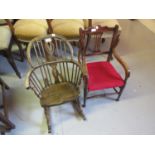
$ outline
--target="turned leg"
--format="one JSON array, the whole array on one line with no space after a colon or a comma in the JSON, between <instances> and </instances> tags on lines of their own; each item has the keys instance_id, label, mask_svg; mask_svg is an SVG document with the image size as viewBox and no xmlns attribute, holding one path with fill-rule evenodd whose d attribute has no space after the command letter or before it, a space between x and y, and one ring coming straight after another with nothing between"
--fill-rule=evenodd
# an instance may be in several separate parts
<instances>
[{"instance_id":1,"label":"turned leg","mask_svg":"<svg viewBox=\"0 0 155 155\"><path fill-rule=\"evenodd\" d=\"M48 127L48 133L52 133L51 123L50 118L50 116L49 109L50 111L49 107L44 107L44 111L47 123Z\"/></svg>"},{"instance_id":2,"label":"turned leg","mask_svg":"<svg viewBox=\"0 0 155 155\"><path fill-rule=\"evenodd\" d=\"M8 48L6 51L6 57L8 61L16 73L16 74L20 79L21 77L20 72L18 70L16 64L12 55L11 49L12 49L13 38L12 37Z\"/></svg>"},{"instance_id":3,"label":"turned leg","mask_svg":"<svg viewBox=\"0 0 155 155\"><path fill-rule=\"evenodd\" d=\"M23 49L21 44L16 38L15 36L14 39L14 40L17 45L19 49L19 52L22 63L24 60L25 55L24 54L24 49Z\"/></svg>"},{"instance_id":4,"label":"turned leg","mask_svg":"<svg viewBox=\"0 0 155 155\"><path fill-rule=\"evenodd\" d=\"M84 102L82 106L85 107L86 106L86 102L88 90L87 88L88 82L87 78L85 78L84 81Z\"/></svg>"},{"instance_id":5,"label":"turned leg","mask_svg":"<svg viewBox=\"0 0 155 155\"><path fill-rule=\"evenodd\" d=\"M120 101L119 100L121 96L125 86L121 87L117 98L116 101Z\"/></svg>"},{"instance_id":6,"label":"turned leg","mask_svg":"<svg viewBox=\"0 0 155 155\"><path fill-rule=\"evenodd\" d=\"M20 79L21 77L20 72L19 72L15 63L13 59L11 58L12 59L8 58L8 61L14 70L16 74Z\"/></svg>"}]
</instances>

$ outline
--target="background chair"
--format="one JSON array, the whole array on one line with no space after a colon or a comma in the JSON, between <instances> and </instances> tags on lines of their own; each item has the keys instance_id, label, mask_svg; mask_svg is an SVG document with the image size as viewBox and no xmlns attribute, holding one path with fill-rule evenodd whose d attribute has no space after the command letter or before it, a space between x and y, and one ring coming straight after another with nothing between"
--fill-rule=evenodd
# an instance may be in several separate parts
<instances>
[{"instance_id":1,"label":"background chair","mask_svg":"<svg viewBox=\"0 0 155 155\"><path fill-rule=\"evenodd\" d=\"M89 26L95 27L96 26L100 25L100 26L115 27L115 25L118 25L119 28L118 29L119 33L120 31L121 33L122 29L117 19L91 19L89 22Z\"/></svg>"},{"instance_id":2,"label":"background chair","mask_svg":"<svg viewBox=\"0 0 155 155\"><path fill-rule=\"evenodd\" d=\"M21 78L20 72L18 70L14 59L16 59L13 57L12 46L13 48L13 43L17 43L16 44L19 50L18 58L19 57L22 62L23 60L23 58L22 49L20 45L16 40L11 32L9 25L10 21L8 20L2 20L0 23L1 23L0 28L0 54L1 54L6 57L6 58L16 73L19 78Z\"/></svg>"},{"instance_id":3,"label":"background chair","mask_svg":"<svg viewBox=\"0 0 155 155\"><path fill-rule=\"evenodd\" d=\"M90 23L88 19L47 19L48 24L49 28L49 32L52 33L54 33L65 37L70 42L77 46L79 38L79 28L86 28L88 27Z\"/></svg>"},{"instance_id":4,"label":"background chair","mask_svg":"<svg viewBox=\"0 0 155 155\"><path fill-rule=\"evenodd\" d=\"M115 25L118 25L118 33L121 34L122 29L117 19L90 19L89 22L89 27L94 27L100 25L101 26L103 26L112 27L110 28L115 27ZM102 36L102 43L104 43L107 38L107 36L105 37ZM112 37L111 35L110 37Z\"/></svg>"},{"instance_id":5,"label":"background chair","mask_svg":"<svg viewBox=\"0 0 155 155\"><path fill-rule=\"evenodd\" d=\"M39 66L33 68L31 72L29 73L26 84L28 88L32 89L36 95L40 100L40 103L44 110L48 126L48 132L51 133L51 123L50 119L49 108L52 106L57 106L67 102L72 101L75 108L80 115L84 120L86 119L83 113L80 105L79 96L80 92L79 87L81 82L82 76L82 70L79 64L71 60L60 60L53 62L45 63Z\"/></svg>"},{"instance_id":6,"label":"background chair","mask_svg":"<svg viewBox=\"0 0 155 155\"><path fill-rule=\"evenodd\" d=\"M6 99L6 90L10 89L9 88L9 87L0 77L0 84L2 95L2 104L0 106L0 134L5 134L5 132L15 128L15 125L9 120L8 111L8 107Z\"/></svg>"},{"instance_id":7,"label":"background chair","mask_svg":"<svg viewBox=\"0 0 155 155\"><path fill-rule=\"evenodd\" d=\"M51 35L46 35L32 39L28 46L26 54L27 55L27 59L32 68L38 65L40 65L46 62L49 62L57 60L68 59L73 60L73 49L70 43L64 37L54 34L49 34Z\"/></svg>"},{"instance_id":8,"label":"background chair","mask_svg":"<svg viewBox=\"0 0 155 155\"><path fill-rule=\"evenodd\" d=\"M116 52L115 49L118 43L119 39L118 25L116 25L116 26L112 28L99 26L93 28L93 27L84 30L80 29L80 38L79 42L80 46L79 55L79 62L82 64L85 74L84 101L84 107L86 104L87 93L90 91L105 90L103 89L113 88L114 90L118 95L119 96L115 99L118 101L126 84L128 78L130 74L127 64L120 57ZM115 66L111 63L112 57L116 58L116 59L120 64L123 68L125 74L124 79L117 70ZM113 37L109 40L109 44L108 49L106 47L106 51L103 47L102 40L102 38L109 33ZM107 56L106 60L104 62L104 56L103 59L99 61L94 57L97 55L103 55L106 54ZM85 59L88 58L88 56L92 56L91 57L92 62ZM94 46L90 48L92 49L90 51L89 49L89 45ZM93 40L93 42L90 41Z\"/></svg>"},{"instance_id":9,"label":"background chair","mask_svg":"<svg viewBox=\"0 0 155 155\"><path fill-rule=\"evenodd\" d=\"M25 55L24 51L27 47L28 43L34 38L42 35L46 35L48 32L48 25L46 19L17 19L19 20L15 19L13 23L10 23L10 26L12 33L18 42L18 43L22 45L23 52Z\"/></svg>"}]
</instances>

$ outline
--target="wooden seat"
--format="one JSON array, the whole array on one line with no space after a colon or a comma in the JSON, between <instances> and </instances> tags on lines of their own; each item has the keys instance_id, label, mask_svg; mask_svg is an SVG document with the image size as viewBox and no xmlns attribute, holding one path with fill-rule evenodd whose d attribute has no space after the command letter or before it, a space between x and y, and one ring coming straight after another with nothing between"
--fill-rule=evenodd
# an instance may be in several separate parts
<instances>
[{"instance_id":1,"label":"wooden seat","mask_svg":"<svg viewBox=\"0 0 155 155\"><path fill-rule=\"evenodd\" d=\"M52 106L62 104L64 102L71 101L75 99L79 94L79 90L75 89L75 86L70 83L66 82L62 83L58 83L49 87L48 87L42 91L41 96L42 96L40 100L41 101L41 105L44 106Z\"/></svg>"}]
</instances>

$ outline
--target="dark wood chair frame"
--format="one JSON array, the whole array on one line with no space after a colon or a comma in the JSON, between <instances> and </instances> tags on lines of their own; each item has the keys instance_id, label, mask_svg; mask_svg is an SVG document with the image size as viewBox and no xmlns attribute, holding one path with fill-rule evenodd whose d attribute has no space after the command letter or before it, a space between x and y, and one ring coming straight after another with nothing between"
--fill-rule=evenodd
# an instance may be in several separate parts
<instances>
[{"instance_id":1,"label":"dark wood chair frame","mask_svg":"<svg viewBox=\"0 0 155 155\"><path fill-rule=\"evenodd\" d=\"M18 39L15 34L14 26L13 26L15 23L16 22L20 19L14 19L14 22L12 23L8 20L9 25L12 32L13 36L18 44L22 47L22 51L21 49L22 53L21 53L24 58L26 57L25 54L24 50L25 51L26 51L29 43L31 41L20 39ZM48 32L50 32L49 27L48 27L47 34L51 34ZM23 44L25 47L24 49L22 46ZM48 21L46 19L47 24L48 26Z\"/></svg>"},{"instance_id":2,"label":"dark wood chair frame","mask_svg":"<svg viewBox=\"0 0 155 155\"><path fill-rule=\"evenodd\" d=\"M21 45L19 44L16 38L12 32L11 41L10 39L9 47L7 49L3 49L1 52L6 58L8 61L10 65L11 65L15 72L18 77L21 78L20 72L18 71L15 61L15 59L20 61L24 61L24 56L23 54ZM15 44L16 42L16 46L17 44L19 51L19 55L18 53L15 58L15 54L14 57L11 50L14 42ZM1 25L2 26L7 26L5 25L9 26L11 33L12 31L11 24L10 20L6 19L5 18L6 23Z\"/></svg>"},{"instance_id":3,"label":"dark wood chair frame","mask_svg":"<svg viewBox=\"0 0 155 155\"><path fill-rule=\"evenodd\" d=\"M0 109L1 109L5 112L1 113L0 111L0 122L4 123L2 124L4 125L0 125L0 134L5 134L5 132L10 131L10 130L15 128L15 125L9 120L8 111L8 106L6 96L6 90L10 89L8 85L0 78L0 84L2 91L2 105L0 105Z\"/></svg>"},{"instance_id":4,"label":"dark wood chair frame","mask_svg":"<svg viewBox=\"0 0 155 155\"><path fill-rule=\"evenodd\" d=\"M121 95L126 85L127 79L128 79L130 75L130 71L128 65L124 61L117 53L115 49L119 41L119 37L120 33L118 31L118 26L117 24L114 28L97 26L98 27L91 27L85 30L80 29L80 38L79 42L80 46L78 58L79 62L83 67L84 75L84 102L83 107L87 106L86 105L86 100L88 97L88 88L87 90L88 82L88 75L87 68L86 63L87 65L86 58L87 56L91 56L92 55L86 53L91 37L94 35L96 44L95 49L95 53L91 54L94 55L107 54L107 60L108 62L115 58L120 65L121 65L124 70L125 74L124 81L125 84L121 87L120 86L118 91L116 88L113 88L116 94L117 92L118 96L115 101L119 101ZM109 51L100 51L100 44L104 42L102 42L102 34L108 32L112 32L113 34L111 43ZM101 95L95 95L88 98L99 96L103 96ZM92 29L96 29L93 33ZM83 40L87 39L86 40L86 41ZM105 94L104 95L105 97Z\"/></svg>"}]
</instances>

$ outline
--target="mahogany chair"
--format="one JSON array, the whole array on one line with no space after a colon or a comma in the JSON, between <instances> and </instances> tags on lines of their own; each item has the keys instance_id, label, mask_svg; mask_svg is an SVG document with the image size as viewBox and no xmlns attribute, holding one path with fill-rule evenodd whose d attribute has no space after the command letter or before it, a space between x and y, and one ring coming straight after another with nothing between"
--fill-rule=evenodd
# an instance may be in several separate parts
<instances>
[{"instance_id":1,"label":"mahogany chair","mask_svg":"<svg viewBox=\"0 0 155 155\"><path fill-rule=\"evenodd\" d=\"M0 83L2 95L2 104L0 106L0 134L5 134L5 132L10 131L10 130L15 128L15 126L9 119L8 111L8 107L6 99L7 98L6 94L6 90L10 89L9 88L9 87L0 77Z\"/></svg>"},{"instance_id":2,"label":"mahogany chair","mask_svg":"<svg viewBox=\"0 0 155 155\"><path fill-rule=\"evenodd\" d=\"M10 21L8 20L3 20L3 22L1 22L0 27L0 54L1 54L6 57L6 58L11 66L14 70L16 74L20 79L21 77L20 72L18 71L15 61L15 55L12 50L12 49L14 42L17 46L19 50L18 58L17 60L23 61L23 58L22 49L20 45L17 41L14 36L11 32L11 30L9 26L10 25Z\"/></svg>"},{"instance_id":3,"label":"mahogany chair","mask_svg":"<svg viewBox=\"0 0 155 155\"><path fill-rule=\"evenodd\" d=\"M48 132L51 133L52 131L51 126L51 122L50 117L49 108L53 106L57 106L62 104L68 102L72 101L75 109L80 115L84 120L86 119L83 113L81 108L79 99L80 89L79 89L82 77L82 70L80 65L72 60L60 60L58 61L48 62L35 67L32 70L29 74L27 79L26 84L27 89L32 89L37 97L40 99L40 103L44 110L48 126Z\"/></svg>"},{"instance_id":4,"label":"mahogany chair","mask_svg":"<svg viewBox=\"0 0 155 155\"><path fill-rule=\"evenodd\" d=\"M118 25L116 25L116 26L112 28L99 26L89 28L84 30L80 28L80 38L79 42L80 46L79 53L78 59L79 57L79 62L82 64L85 76L84 79L85 83L84 90L84 102L83 106L87 105L86 104L86 98L88 98L88 92L93 91L103 90L113 88L114 92L118 94L116 101L118 101L125 87L128 78L130 74L130 73L129 69L127 65L123 60L117 53L115 49L118 43L119 39ZM114 58L121 65L124 71L124 78L122 74L123 73L118 72L118 71L115 65L110 61ZM112 36L109 41L109 45L108 49L104 50L102 40L103 37L109 37L109 35ZM94 58L99 55L102 56L102 60L98 61ZM88 56L92 60L92 61L88 60ZM92 46L90 50L89 48L90 44ZM106 59L104 60L105 55ZM96 95L92 96L93 97Z\"/></svg>"}]
</instances>

